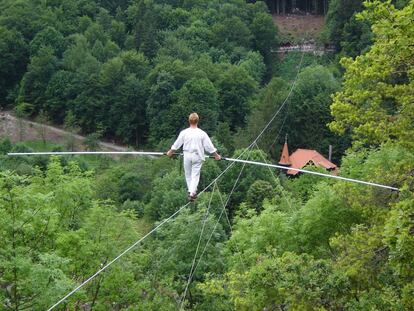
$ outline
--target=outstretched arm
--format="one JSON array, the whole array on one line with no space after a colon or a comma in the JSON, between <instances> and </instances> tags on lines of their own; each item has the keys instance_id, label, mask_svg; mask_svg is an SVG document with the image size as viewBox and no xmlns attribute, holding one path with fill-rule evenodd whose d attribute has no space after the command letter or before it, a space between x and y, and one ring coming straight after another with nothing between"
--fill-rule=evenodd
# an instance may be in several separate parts
<instances>
[{"instance_id":1,"label":"outstretched arm","mask_svg":"<svg viewBox=\"0 0 414 311\"><path fill-rule=\"evenodd\" d=\"M178 137L172 146L167 152L167 156L171 158L174 154L174 150L175 151L179 149L180 149L184 142L183 135L181 131Z\"/></svg>"},{"instance_id":2,"label":"outstretched arm","mask_svg":"<svg viewBox=\"0 0 414 311\"><path fill-rule=\"evenodd\" d=\"M215 160L221 160L221 156L218 154L217 150L214 146L211 140L207 134L206 134L204 139L203 141L203 145L206 151L214 156Z\"/></svg>"}]
</instances>

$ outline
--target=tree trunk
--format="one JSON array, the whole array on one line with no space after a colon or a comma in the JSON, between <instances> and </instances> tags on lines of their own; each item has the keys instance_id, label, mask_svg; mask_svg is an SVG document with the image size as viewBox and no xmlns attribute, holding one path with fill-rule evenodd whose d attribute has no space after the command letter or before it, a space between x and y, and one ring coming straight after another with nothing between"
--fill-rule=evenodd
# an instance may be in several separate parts
<instances>
[{"instance_id":1,"label":"tree trunk","mask_svg":"<svg viewBox=\"0 0 414 311\"><path fill-rule=\"evenodd\" d=\"M271 3L271 9L270 9L272 14L275 13L275 0L272 0Z\"/></svg>"},{"instance_id":2,"label":"tree trunk","mask_svg":"<svg viewBox=\"0 0 414 311\"><path fill-rule=\"evenodd\" d=\"M95 304L98 297L101 286L102 280L103 282L104 275L100 275L102 276L99 276L98 282L94 295L91 306L90 310L92 310ZM108 260L108 258L105 258L105 261L101 264L104 266L105 266ZM99 238L100 240L100 237Z\"/></svg>"},{"instance_id":3,"label":"tree trunk","mask_svg":"<svg viewBox=\"0 0 414 311\"><path fill-rule=\"evenodd\" d=\"M100 276L98 280L98 282L93 298L90 309L92 311L93 308L95 304L98 297L99 292L101 285L102 277Z\"/></svg>"}]
</instances>

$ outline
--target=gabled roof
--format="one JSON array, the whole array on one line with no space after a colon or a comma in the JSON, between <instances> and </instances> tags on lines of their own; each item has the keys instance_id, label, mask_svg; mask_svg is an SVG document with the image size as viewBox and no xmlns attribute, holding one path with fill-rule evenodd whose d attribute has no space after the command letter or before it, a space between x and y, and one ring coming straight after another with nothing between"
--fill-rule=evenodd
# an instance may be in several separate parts
<instances>
[{"instance_id":1,"label":"gabled roof","mask_svg":"<svg viewBox=\"0 0 414 311\"><path fill-rule=\"evenodd\" d=\"M300 169L304 167L310 163L318 167L322 167L328 170L337 170L338 167L323 156L315 150L303 149L298 149L290 155L290 163L291 163L290 167ZM288 175L295 175L300 172L289 170L287 172Z\"/></svg>"}]
</instances>

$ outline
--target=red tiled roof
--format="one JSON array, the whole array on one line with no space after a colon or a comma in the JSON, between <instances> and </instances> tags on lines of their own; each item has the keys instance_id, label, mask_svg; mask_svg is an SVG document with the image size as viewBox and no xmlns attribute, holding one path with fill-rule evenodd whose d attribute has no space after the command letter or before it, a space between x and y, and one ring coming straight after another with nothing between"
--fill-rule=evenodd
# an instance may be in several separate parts
<instances>
[{"instance_id":1,"label":"red tiled roof","mask_svg":"<svg viewBox=\"0 0 414 311\"><path fill-rule=\"evenodd\" d=\"M303 149L298 149L290 155L290 162L292 168L300 169L304 167L309 163L313 164L317 167L322 167L328 170L336 170L337 166L324 157L319 153L315 150ZM300 172L289 170L288 169L287 174L291 175L295 175Z\"/></svg>"},{"instance_id":2,"label":"red tiled roof","mask_svg":"<svg viewBox=\"0 0 414 311\"><path fill-rule=\"evenodd\" d=\"M281 157L279 163L279 165L288 166L292 165L291 164L289 154L287 142L285 142L282 152Z\"/></svg>"}]
</instances>

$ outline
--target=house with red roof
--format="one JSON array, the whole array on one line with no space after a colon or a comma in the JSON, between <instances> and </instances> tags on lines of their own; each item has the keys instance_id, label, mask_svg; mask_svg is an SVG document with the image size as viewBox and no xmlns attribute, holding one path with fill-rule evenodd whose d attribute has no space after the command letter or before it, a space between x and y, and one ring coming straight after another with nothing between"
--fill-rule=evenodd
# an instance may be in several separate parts
<instances>
[{"instance_id":1,"label":"house with red roof","mask_svg":"<svg viewBox=\"0 0 414 311\"><path fill-rule=\"evenodd\" d=\"M337 174L338 170L338 166L331 162L318 152L316 150L306 149L298 149L290 155L289 154L288 145L286 140L283 148L280 160L279 165L297 169L301 169L308 165L313 165L317 167L322 167L329 171L333 172L333 174ZM299 172L295 170L286 170L286 174L289 176L296 176Z\"/></svg>"}]
</instances>

